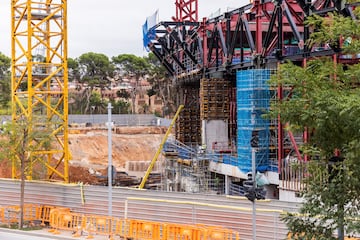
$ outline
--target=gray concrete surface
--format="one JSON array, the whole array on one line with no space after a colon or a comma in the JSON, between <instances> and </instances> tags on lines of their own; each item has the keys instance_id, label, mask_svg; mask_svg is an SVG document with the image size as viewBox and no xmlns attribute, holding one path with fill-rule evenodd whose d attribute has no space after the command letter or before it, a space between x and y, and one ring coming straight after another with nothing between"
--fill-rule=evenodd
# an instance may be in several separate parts
<instances>
[{"instance_id":1,"label":"gray concrete surface","mask_svg":"<svg viewBox=\"0 0 360 240\"><path fill-rule=\"evenodd\" d=\"M58 234L56 235L48 231L48 230L50 230L45 228L41 230L25 231L4 228L0 228L0 240L68 240L81 239L79 240L87 239L87 235L86 235L79 237L72 237L72 233L69 231L62 231ZM94 240L106 240L109 238L106 236L100 236L98 235L93 237ZM114 239L120 239L118 238L120 237L116 238Z\"/></svg>"}]
</instances>

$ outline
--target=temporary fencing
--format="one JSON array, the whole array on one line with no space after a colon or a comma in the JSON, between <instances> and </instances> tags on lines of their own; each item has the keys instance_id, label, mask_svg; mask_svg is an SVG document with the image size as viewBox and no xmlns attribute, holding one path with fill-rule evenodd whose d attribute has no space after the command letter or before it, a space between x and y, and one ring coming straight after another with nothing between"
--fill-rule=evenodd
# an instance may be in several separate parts
<instances>
[{"instance_id":1,"label":"temporary fencing","mask_svg":"<svg viewBox=\"0 0 360 240\"><path fill-rule=\"evenodd\" d=\"M71 231L80 236L79 232L81 232L82 231L84 227L84 223L82 215L75 213L64 211L65 212L55 210L50 213L51 217L50 218L50 226L54 229L51 231L55 234L60 234L59 230L67 230Z\"/></svg>"},{"instance_id":2,"label":"temporary fencing","mask_svg":"<svg viewBox=\"0 0 360 240\"><path fill-rule=\"evenodd\" d=\"M137 220L126 220L125 223L125 230L124 228L125 233L124 235L125 239L129 238L134 239L141 239L145 240L160 239L158 240L164 239L164 224L162 224L158 222L145 221Z\"/></svg>"},{"instance_id":3,"label":"temporary fencing","mask_svg":"<svg viewBox=\"0 0 360 240\"><path fill-rule=\"evenodd\" d=\"M3 223L5 222L5 212L4 208L0 208L0 222Z\"/></svg>"},{"instance_id":4,"label":"temporary fencing","mask_svg":"<svg viewBox=\"0 0 360 240\"><path fill-rule=\"evenodd\" d=\"M41 220L41 225L44 226L50 223L50 213L53 211L66 211L70 212L70 208L57 207L48 205L43 205L38 207L39 211L39 215L38 219Z\"/></svg>"},{"instance_id":5,"label":"temporary fencing","mask_svg":"<svg viewBox=\"0 0 360 240\"><path fill-rule=\"evenodd\" d=\"M5 207L0 207L0 223L5 224L10 224L19 222L20 208L19 206L3 206ZM40 209L39 206L32 204L25 204L23 207L23 220L26 221L33 222L31 221L39 220L40 213Z\"/></svg>"},{"instance_id":6,"label":"temporary fencing","mask_svg":"<svg viewBox=\"0 0 360 240\"><path fill-rule=\"evenodd\" d=\"M201 227L197 226L193 226L176 224L167 224L166 227L166 237L165 239L173 240L178 239L190 240L191 239L201 239L199 238L201 235Z\"/></svg>"},{"instance_id":7,"label":"temporary fencing","mask_svg":"<svg viewBox=\"0 0 360 240\"><path fill-rule=\"evenodd\" d=\"M84 234L87 235L87 239L91 239L96 235L101 235L108 236L111 240L116 236L126 239L159 240L239 240L239 233L225 228L211 226L200 224L191 225L149 221L134 219L123 219L105 216L92 215L88 215L72 212L69 208L65 208L47 205L41 206L33 204L26 204L24 207L24 221L37 221L44 226L48 224L50 228L49 232L56 234L61 234L60 230L65 231L69 231L73 233L73 237L78 237ZM6 206L0 208L0 223L14 223L19 221L20 206Z\"/></svg>"},{"instance_id":8,"label":"temporary fencing","mask_svg":"<svg viewBox=\"0 0 360 240\"><path fill-rule=\"evenodd\" d=\"M116 232L116 230L120 230L122 232L120 228L118 227L123 225L119 223L121 220L117 218L108 217L104 216L83 216L83 227L82 229L88 233L88 238L92 238L94 234L95 235L104 235L108 236L113 237Z\"/></svg>"}]
</instances>

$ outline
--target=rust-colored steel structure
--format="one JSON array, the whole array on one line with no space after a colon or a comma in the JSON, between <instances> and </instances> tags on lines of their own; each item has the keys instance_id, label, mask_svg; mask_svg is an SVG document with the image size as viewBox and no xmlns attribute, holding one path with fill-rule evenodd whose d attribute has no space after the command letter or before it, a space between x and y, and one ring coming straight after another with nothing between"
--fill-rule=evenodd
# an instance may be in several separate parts
<instances>
[{"instance_id":1,"label":"rust-colored steel structure","mask_svg":"<svg viewBox=\"0 0 360 240\"><path fill-rule=\"evenodd\" d=\"M176 0L175 4L176 6L176 17L172 19L174 19L176 21L184 21L197 22L198 20L198 0Z\"/></svg>"},{"instance_id":2,"label":"rust-colored steel structure","mask_svg":"<svg viewBox=\"0 0 360 240\"><path fill-rule=\"evenodd\" d=\"M255 0L251 3L209 19L204 18L200 21L195 21L195 18L183 18L184 15L197 12L196 8L189 12L189 4L196 1L176 1L176 15L171 22L161 22L148 31L156 33L147 46L159 59L178 85L185 91L190 88L195 92L199 92L201 79L210 79L223 78L230 81L229 87L235 89L237 71L252 69L269 69L276 70L281 62L288 60L300 66L305 66L307 60L315 57L324 56L332 57L335 63L339 62L350 63L359 61L358 57L349 58L330 46L320 46L310 47L306 44L312 30L303 24L306 18L313 14L325 16L330 12L336 12L345 16L354 17L353 10L360 2L347 4L342 0L318 0L310 1L300 0L296 1L288 0L263 1ZM297 145L307 141L309 135L305 131L304 136L295 136L283 128L287 123L282 123L280 117L272 121L273 126L271 130L274 137L273 155L274 161L278 162L279 171L281 171L281 163L290 151L294 152L299 160L307 160L306 156L301 156ZM291 95L291 90L280 87L271 90L273 99L285 99ZM236 135L235 110L229 112L229 141ZM235 102L233 96L229 102L231 110ZM186 103L184 113L188 107ZM190 21L182 21L186 19Z\"/></svg>"},{"instance_id":3,"label":"rust-colored steel structure","mask_svg":"<svg viewBox=\"0 0 360 240\"><path fill-rule=\"evenodd\" d=\"M28 144L35 144L29 154L30 161L27 165L26 175L30 178L54 179L69 182L68 162L70 157L68 142L68 81L67 58L67 0L11 0L12 57L12 88L11 92L12 98L12 120L14 124L21 119L33 124L27 131L40 131L45 128L51 136L51 146L33 142ZM19 173L17 162L19 158L13 158L12 177L17 178Z\"/></svg>"}]
</instances>

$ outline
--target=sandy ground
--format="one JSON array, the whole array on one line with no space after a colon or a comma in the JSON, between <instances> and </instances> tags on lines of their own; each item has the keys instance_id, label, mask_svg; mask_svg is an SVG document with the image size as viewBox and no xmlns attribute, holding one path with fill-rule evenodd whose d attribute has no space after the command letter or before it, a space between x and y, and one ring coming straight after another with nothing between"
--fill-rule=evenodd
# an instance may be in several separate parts
<instances>
[{"instance_id":1,"label":"sandy ground","mask_svg":"<svg viewBox=\"0 0 360 240\"><path fill-rule=\"evenodd\" d=\"M70 129L69 136L69 146L71 154L69 173L71 182L76 182L81 181L86 183L90 183L97 180L89 172L107 173L106 169L108 164L108 142L107 129L91 128L77 128L75 129ZM150 161L153 157L158 149L167 129L163 127L118 127L112 133L112 162L118 171L123 171L127 161L142 161L146 160ZM0 163L0 177L11 177L11 169L8 164L4 161Z\"/></svg>"},{"instance_id":2,"label":"sandy ground","mask_svg":"<svg viewBox=\"0 0 360 240\"><path fill-rule=\"evenodd\" d=\"M112 157L113 165L119 170L125 167L125 161L138 161L151 160L158 148L164 136L162 128L153 129L151 127L139 129L133 128L122 128L117 131L120 133L112 133ZM75 166L101 168L108 165L108 141L107 130L102 131L90 131L86 133L74 134L70 134L69 138L70 140L71 161L70 163Z\"/></svg>"}]
</instances>

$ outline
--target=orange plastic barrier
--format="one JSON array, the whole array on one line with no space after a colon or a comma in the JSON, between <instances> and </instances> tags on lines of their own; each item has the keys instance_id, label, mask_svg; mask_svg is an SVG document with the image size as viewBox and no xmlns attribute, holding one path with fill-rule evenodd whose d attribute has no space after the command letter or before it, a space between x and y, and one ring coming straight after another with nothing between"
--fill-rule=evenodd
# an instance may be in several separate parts
<instances>
[{"instance_id":1,"label":"orange plastic barrier","mask_svg":"<svg viewBox=\"0 0 360 240\"><path fill-rule=\"evenodd\" d=\"M41 225L44 226L48 223L50 222L50 212L55 208L60 210L61 211L65 211L69 212L71 210L68 208L61 208L54 206L47 205L43 205L38 207L38 220L41 220Z\"/></svg>"},{"instance_id":2,"label":"orange plastic barrier","mask_svg":"<svg viewBox=\"0 0 360 240\"><path fill-rule=\"evenodd\" d=\"M79 232L81 232L84 228L84 224L85 222L83 216L80 214L73 213L58 209L57 210L56 208L51 211L50 216L50 226L54 229L49 231L53 232L55 234L60 234L59 230L64 230L71 231L75 234L73 235L79 236Z\"/></svg>"},{"instance_id":3,"label":"orange plastic barrier","mask_svg":"<svg viewBox=\"0 0 360 240\"><path fill-rule=\"evenodd\" d=\"M155 240L155 239L159 240L163 239L164 235L162 234L164 230L164 225L158 222L145 221L141 220L127 220L126 223L126 228L124 236L121 236L125 238L125 239L129 238L134 239L151 240Z\"/></svg>"},{"instance_id":4,"label":"orange plastic barrier","mask_svg":"<svg viewBox=\"0 0 360 240\"><path fill-rule=\"evenodd\" d=\"M38 205L30 204L25 204L24 207L24 221L31 221L38 220L39 207Z\"/></svg>"},{"instance_id":5,"label":"orange plastic barrier","mask_svg":"<svg viewBox=\"0 0 360 240\"><path fill-rule=\"evenodd\" d=\"M119 236L123 238L124 238L124 237L128 231L128 227L126 226L128 226L126 222L127 222L126 220L118 219L117 220L115 224L115 227L114 234Z\"/></svg>"},{"instance_id":6,"label":"orange plastic barrier","mask_svg":"<svg viewBox=\"0 0 360 240\"><path fill-rule=\"evenodd\" d=\"M7 206L3 208L4 223L5 222L9 224L12 223L19 222L20 214L20 206ZM24 204L23 213L23 220L26 221L31 221L38 220L38 206L33 204Z\"/></svg>"},{"instance_id":7,"label":"orange plastic barrier","mask_svg":"<svg viewBox=\"0 0 360 240\"><path fill-rule=\"evenodd\" d=\"M5 223L5 211L3 207L1 207L0 210L0 223Z\"/></svg>"},{"instance_id":8,"label":"orange plastic barrier","mask_svg":"<svg viewBox=\"0 0 360 240\"><path fill-rule=\"evenodd\" d=\"M164 223L134 219L126 220L112 217L91 215L85 215L71 212L69 208L64 208L46 205L42 206L38 206L33 204L26 204L24 207L24 220L29 221L39 220L44 226L46 222L52 228L48 231L58 235L60 230L70 231L74 233L73 237L78 237L83 235L83 233L87 233L87 239L92 239L94 235L104 235L108 237L113 240L116 235L126 239L159 240L239 240L239 233L228 229L199 224L194 225L190 225L170 223ZM0 208L0 222L10 224L19 220L19 215L20 207L16 206L8 206Z\"/></svg>"},{"instance_id":9,"label":"orange plastic barrier","mask_svg":"<svg viewBox=\"0 0 360 240\"><path fill-rule=\"evenodd\" d=\"M117 222L121 220L115 218L103 216L86 216L85 218L84 216L84 221L83 230L88 232L88 239L93 238L93 234L100 235L105 235L111 237L109 238L113 238L115 234L115 231L114 231L117 227L118 226Z\"/></svg>"},{"instance_id":10,"label":"orange plastic barrier","mask_svg":"<svg viewBox=\"0 0 360 240\"><path fill-rule=\"evenodd\" d=\"M206 228L205 239L212 240L240 240L239 233L228 229L208 226L207 228Z\"/></svg>"},{"instance_id":11,"label":"orange plastic barrier","mask_svg":"<svg viewBox=\"0 0 360 240\"><path fill-rule=\"evenodd\" d=\"M169 224L165 224L166 228L165 236L167 240L175 240L179 239L186 240L199 240L204 238L200 238L205 235L205 229L201 227L197 226L168 223Z\"/></svg>"},{"instance_id":12,"label":"orange plastic barrier","mask_svg":"<svg viewBox=\"0 0 360 240\"><path fill-rule=\"evenodd\" d=\"M63 213L70 213L70 209L66 208L60 208L54 207L49 209L49 220L48 218L49 226L52 228L48 231L51 232L59 234L58 230L60 226L60 215ZM47 219L47 215L45 218Z\"/></svg>"}]
</instances>

